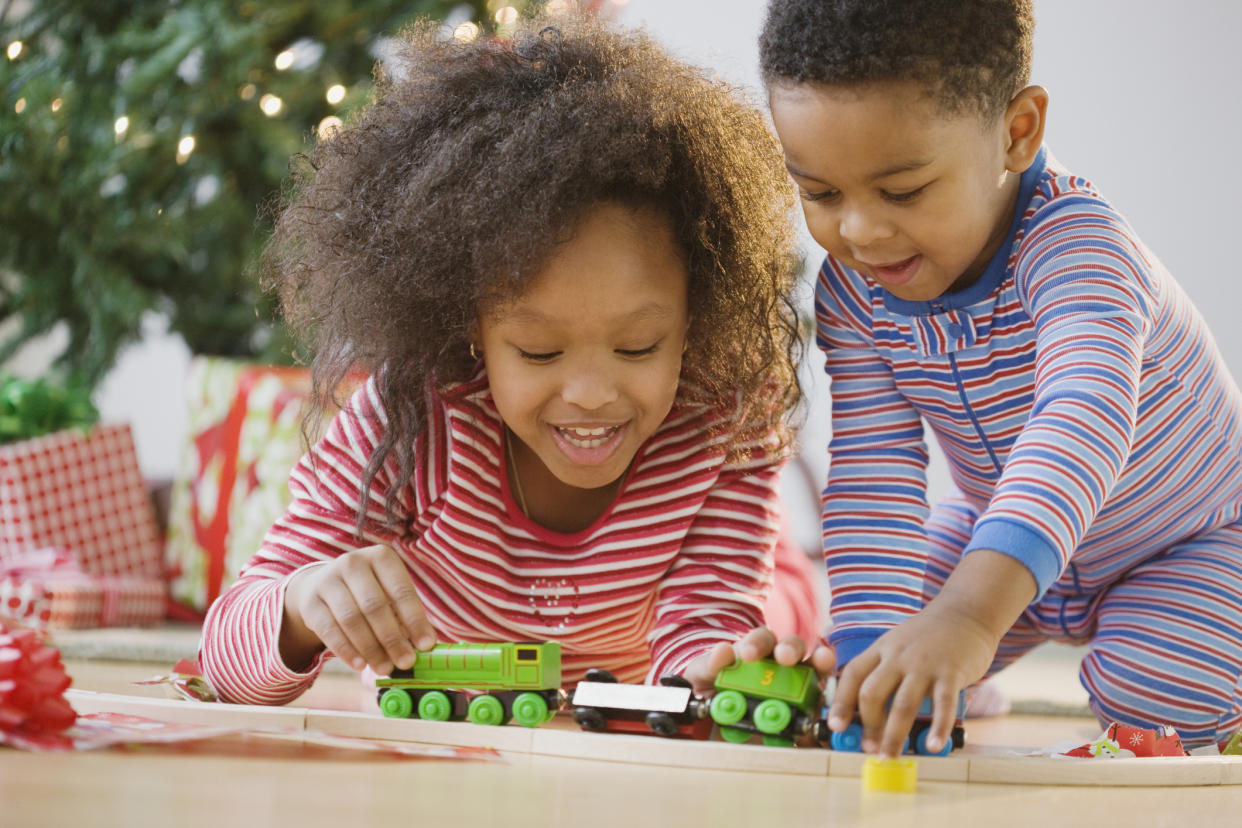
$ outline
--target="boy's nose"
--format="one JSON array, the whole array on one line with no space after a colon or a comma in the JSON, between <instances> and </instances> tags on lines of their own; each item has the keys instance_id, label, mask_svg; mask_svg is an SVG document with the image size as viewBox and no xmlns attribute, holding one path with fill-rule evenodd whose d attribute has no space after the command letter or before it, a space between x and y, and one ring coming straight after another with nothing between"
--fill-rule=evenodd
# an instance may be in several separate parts
<instances>
[{"instance_id":1,"label":"boy's nose","mask_svg":"<svg viewBox=\"0 0 1242 828\"><path fill-rule=\"evenodd\" d=\"M870 212L862 209L848 209L842 214L839 227L839 231L841 238L857 250L868 246L891 235L891 228L880 219Z\"/></svg>"}]
</instances>

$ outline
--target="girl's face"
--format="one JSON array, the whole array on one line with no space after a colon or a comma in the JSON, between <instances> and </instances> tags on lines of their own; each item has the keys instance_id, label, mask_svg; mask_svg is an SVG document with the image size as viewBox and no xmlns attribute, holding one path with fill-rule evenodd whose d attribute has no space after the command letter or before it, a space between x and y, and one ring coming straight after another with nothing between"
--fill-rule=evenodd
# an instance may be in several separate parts
<instances>
[{"instance_id":1,"label":"girl's face","mask_svg":"<svg viewBox=\"0 0 1242 828\"><path fill-rule=\"evenodd\" d=\"M579 489L601 489L620 479L642 444L656 431L670 410L677 390L689 319L687 301L688 273L667 218L655 211L604 203L584 215L569 240L560 244L545 267L518 299L481 316L477 329L494 401L503 421L517 438L513 451L527 496L562 485Z\"/></svg>"}]
</instances>

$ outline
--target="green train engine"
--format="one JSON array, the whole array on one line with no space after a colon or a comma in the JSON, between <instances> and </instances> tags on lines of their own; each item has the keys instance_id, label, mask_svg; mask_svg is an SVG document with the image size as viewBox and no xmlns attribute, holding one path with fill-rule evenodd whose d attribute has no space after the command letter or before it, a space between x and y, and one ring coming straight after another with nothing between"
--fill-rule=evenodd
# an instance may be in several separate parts
<instances>
[{"instance_id":1,"label":"green train engine","mask_svg":"<svg viewBox=\"0 0 1242 828\"><path fill-rule=\"evenodd\" d=\"M821 698L818 676L812 667L804 664L785 666L767 658L752 662L738 661L718 673L715 683L716 692L711 701L709 710L711 718L718 724L721 737L729 742L745 742L755 734L762 735L764 744L788 746L813 729Z\"/></svg>"},{"instance_id":2,"label":"green train engine","mask_svg":"<svg viewBox=\"0 0 1242 828\"><path fill-rule=\"evenodd\" d=\"M413 716L431 721L468 720L476 724L499 725L512 720L524 726L534 727L550 719L562 705L560 643L440 643L428 652L418 652L415 665L410 669L393 671L390 677L376 680L380 711L387 717L406 718Z\"/></svg>"}]
</instances>

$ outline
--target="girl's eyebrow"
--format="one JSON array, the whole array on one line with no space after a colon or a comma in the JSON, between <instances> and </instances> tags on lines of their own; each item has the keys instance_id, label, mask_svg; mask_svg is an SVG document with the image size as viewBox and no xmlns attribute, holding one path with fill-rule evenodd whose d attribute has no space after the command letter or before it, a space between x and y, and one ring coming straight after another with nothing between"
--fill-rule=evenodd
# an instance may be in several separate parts
<instances>
[{"instance_id":1,"label":"girl's eyebrow","mask_svg":"<svg viewBox=\"0 0 1242 828\"><path fill-rule=\"evenodd\" d=\"M548 325L557 322L555 318L536 309L523 307L514 309L505 313L502 318L505 323L523 326L529 326ZM629 312L615 317L617 321L628 322L640 321L648 319L662 319L671 317L675 315L674 309L656 302L649 302Z\"/></svg>"}]
</instances>

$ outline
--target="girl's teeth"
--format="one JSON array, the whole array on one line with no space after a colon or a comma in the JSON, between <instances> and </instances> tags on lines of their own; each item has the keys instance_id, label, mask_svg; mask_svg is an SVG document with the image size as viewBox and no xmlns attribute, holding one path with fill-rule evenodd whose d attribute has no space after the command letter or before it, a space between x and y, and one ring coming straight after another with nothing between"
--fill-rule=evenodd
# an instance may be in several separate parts
<instances>
[{"instance_id":1,"label":"girl's teeth","mask_svg":"<svg viewBox=\"0 0 1242 828\"><path fill-rule=\"evenodd\" d=\"M561 428L557 430L572 444L581 448L591 449L600 446L615 428L600 427L591 429L577 428Z\"/></svg>"}]
</instances>

